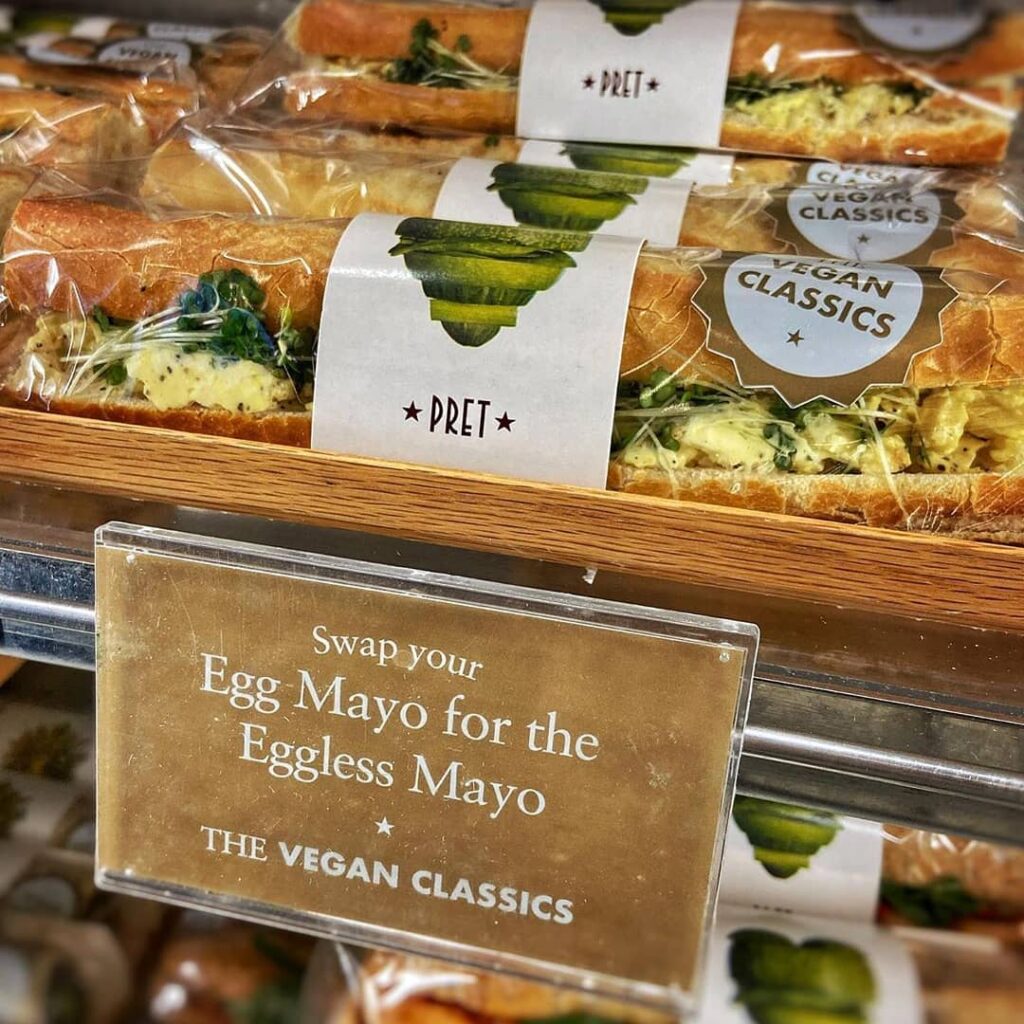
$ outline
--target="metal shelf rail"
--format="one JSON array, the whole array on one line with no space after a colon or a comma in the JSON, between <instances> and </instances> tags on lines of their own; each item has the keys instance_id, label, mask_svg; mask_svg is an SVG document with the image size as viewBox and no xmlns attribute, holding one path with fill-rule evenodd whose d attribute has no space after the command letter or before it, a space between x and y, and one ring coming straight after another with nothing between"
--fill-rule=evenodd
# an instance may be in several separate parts
<instances>
[{"instance_id":1,"label":"metal shelf rail","mask_svg":"<svg viewBox=\"0 0 1024 1024\"><path fill-rule=\"evenodd\" d=\"M29 659L89 669L95 664L92 529L104 522L117 519L224 537L426 568L547 588L669 606L759 622L764 635L742 759L740 785L745 792L830 808L844 813L1004 841L1018 840L1024 832L1024 709L1016 673L1024 638L978 630L961 635L950 627L920 622L864 621L838 609L779 607L777 601L759 605L756 596L678 589L602 573L595 578L576 569L190 509L134 503L7 484L0 493L0 651Z\"/></svg>"}]
</instances>

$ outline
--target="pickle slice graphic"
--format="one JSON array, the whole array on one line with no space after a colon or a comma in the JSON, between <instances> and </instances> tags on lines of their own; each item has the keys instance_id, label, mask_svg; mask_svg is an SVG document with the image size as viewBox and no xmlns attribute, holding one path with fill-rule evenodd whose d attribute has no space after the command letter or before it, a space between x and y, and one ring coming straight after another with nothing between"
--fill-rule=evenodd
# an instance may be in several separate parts
<instances>
[{"instance_id":1,"label":"pickle slice graphic","mask_svg":"<svg viewBox=\"0 0 1024 1024\"><path fill-rule=\"evenodd\" d=\"M606 21L624 35L633 36L641 34L653 25L661 22L664 16L689 0L590 0L604 11Z\"/></svg>"},{"instance_id":2,"label":"pickle slice graphic","mask_svg":"<svg viewBox=\"0 0 1024 1024\"><path fill-rule=\"evenodd\" d=\"M736 796L732 814L737 825L747 836L754 848L756 858L771 876L782 879L789 878L808 866L813 855L833 840L842 826L838 818L829 812L742 796Z\"/></svg>"},{"instance_id":3,"label":"pickle slice graphic","mask_svg":"<svg viewBox=\"0 0 1024 1024\"><path fill-rule=\"evenodd\" d=\"M838 941L815 938L796 944L783 935L764 929L739 930L730 936L729 971L737 986L735 1001L742 1005L754 1024L867 1024L870 1008L876 997L875 981L866 957L859 949Z\"/></svg>"},{"instance_id":4,"label":"pickle slice graphic","mask_svg":"<svg viewBox=\"0 0 1024 1024\"><path fill-rule=\"evenodd\" d=\"M577 266L568 251L583 251L590 240L588 234L495 226L407 217L395 230L400 240L390 251L391 256L402 256L409 271L419 280L425 294L430 300L430 319L440 322L446 333L461 346L478 347L493 339L503 327L516 326L519 307L526 305L537 292L551 288L565 270Z\"/></svg>"},{"instance_id":5,"label":"pickle slice graphic","mask_svg":"<svg viewBox=\"0 0 1024 1024\"><path fill-rule=\"evenodd\" d=\"M566 142L562 150L563 154L569 157L574 166L580 169L652 177L670 177L692 162L696 155L696 149L669 147L650 147L626 144L610 144Z\"/></svg>"},{"instance_id":6,"label":"pickle slice graphic","mask_svg":"<svg viewBox=\"0 0 1024 1024\"><path fill-rule=\"evenodd\" d=\"M643 193L648 185L647 179L641 176L582 171L512 163L496 165L492 172L493 183L487 189L495 191L520 223L545 228L591 232L617 217L629 206L636 204L633 195Z\"/></svg>"}]
</instances>

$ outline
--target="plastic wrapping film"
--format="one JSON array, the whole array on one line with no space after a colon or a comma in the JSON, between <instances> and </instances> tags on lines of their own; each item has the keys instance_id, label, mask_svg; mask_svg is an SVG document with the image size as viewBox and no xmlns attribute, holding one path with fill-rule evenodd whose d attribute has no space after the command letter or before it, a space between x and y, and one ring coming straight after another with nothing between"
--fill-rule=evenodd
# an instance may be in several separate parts
<instances>
[{"instance_id":1,"label":"plastic wrapping film","mask_svg":"<svg viewBox=\"0 0 1024 1024\"><path fill-rule=\"evenodd\" d=\"M577 207L585 213L618 189L623 203L601 222L601 229L616 232L615 214L659 182L650 173L653 154L671 151L645 150L646 160L627 148L573 146L575 167L538 167L523 159L521 143L461 152L442 152L448 137L418 138L425 145L392 146L400 136L365 134L342 130L308 131L246 123L230 126L190 124L160 146L146 164L140 191L145 199L174 208L305 218L350 217L366 211L431 217L446 180L460 158L485 158L496 163L491 191L535 192L540 201L515 212L523 224L570 229ZM731 165L732 183L723 186L694 183L675 242L683 246L712 246L731 251L818 254L821 249L793 229L780 232L780 224L794 219L812 233L811 217L838 227L840 249L846 248L846 234L870 230L876 238L887 237L885 258L904 257L934 238L924 260L936 266L957 266L1005 276L1022 276L1024 251L1016 242L1024 225L1024 209L1011 177L1000 173L948 169L846 168L772 158L738 158ZM552 218L550 199L569 189L577 193L565 219ZM686 154L678 157L680 169L672 180L686 180ZM861 259L874 258L871 243L859 246ZM515 170L516 162L529 164L530 171Z\"/></svg>"},{"instance_id":2,"label":"plastic wrapping film","mask_svg":"<svg viewBox=\"0 0 1024 1024\"><path fill-rule=\"evenodd\" d=\"M602 1002L581 993L481 973L420 958L375 952L366 954L324 944L317 949L304 992L305 1019L330 1024L481 1024L488 1021L527 1021L655 1024L671 1020L631 1006ZM849 926L870 943L873 934L882 949L894 942L909 968L902 980L909 990L905 1004L891 999L886 1017L877 1018L871 988L862 1002L842 993L845 971L834 962L777 1001L762 991L760 1000L748 999L746 1014L736 992L716 993L706 986L705 999L724 998L736 1020L757 1024L804 1020L873 1022L880 1019L908 1024L1010 1024L1019 1020L1024 1004L1024 984L1020 954L989 944L935 942L926 935L906 933L896 939L884 930L872 931L869 926ZM757 923L762 933L774 920L785 926L791 919L758 918ZM818 944L820 956L837 947L834 941ZM824 920L818 923L826 936L837 927ZM803 1017L810 1007L822 1016ZM709 979L720 964L710 963ZM767 958L762 963L763 971L770 968Z\"/></svg>"},{"instance_id":3,"label":"plastic wrapping film","mask_svg":"<svg viewBox=\"0 0 1024 1024\"><path fill-rule=\"evenodd\" d=\"M267 43L269 35L262 29L210 30L187 26L161 26L102 17L39 14L26 10L12 15L9 29L0 40L0 168L60 167L89 187L126 185L131 160L144 155L185 116L223 103L233 94Z\"/></svg>"},{"instance_id":4,"label":"plastic wrapping film","mask_svg":"<svg viewBox=\"0 0 1024 1024\"><path fill-rule=\"evenodd\" d=\"M772 272L811 279L768 298L777 329L801 339L787 317L797 300L805 317L823 316L825 323L857 312L856 295L897 302L902 294L922 312L908 335L920 348L902 385L872 388L839 404L819 401L788 406L772 391L740 387L730 347L728 318L705 313L713 307L713 280L737 269L736 259L715 250L644 248L635 269L622 346L609 483L613 489L880 525L949 531L1008 540L1018 539L1024 484L1018 470L1024 443L1024 298L1011 280L935 268L901 271L903 283L885 283L883 265L855 266L790 258L780 271L768 255L744 278L749 284ZM163 212L110 195L36 195L21 202L5 239L4 274L9 313L4 330L5 394L11 400L68 413L298 445L309 444L316 335L332 257L350 222ZM880 330L893 321L878 321L869 308L863 315ZM751 312L759 329L766 323L760 306Z\"/></svg>"},{"instance_id":5,"label":"plastic wrapping film","mask_svg":"<svg viewBox=\"0 0 1024 1024\"><path fill-rule=\"evenodd\" d=\"M1024 947L1024 849L892 824L873 824L824 810L737 795L734 801L719 901L832 918L875 920L888 925L948 929L982 935Z\"/></svg>"},{"instance_id":6,"label":"plastic wrapping film","mask_svg":"<svg viewBox=\"0 0 1024 1024\"><path fill-rule=\"evenodd\" d=\"M194 913L186 913L161 947L146 987L146 1019L154 1024L224 1024L228 1022L265 1022L269 1024L299 1024L300 1020L313 1024L317 1017L299 1018L299 1006L303 977L313 949L313 941L301 936Z\"/></svg>"},{"instance_id":7,"label":"plastic wrapping film","mask_svg":"<svg viewBox=\"0 0 1024 1024\"><path fill-rule=\"evenodd\" d=\"M740 5L729 57L725 55L718 144L726 149L912 164L983 164L1003 160L1020 101L1014 82L1024 63L1021 14L992 15L942 56L919 61L858 28L850 9L838 5L813 8L767 0L748 0ZM285 27L280 43L246 85L245 102L285 110L304 118L342 118L354 125L459 131L499 136L514 135L531 4L496 5L363 0L305 0ZM715 145L688 136L688 121L659 130L659 137L597 138L592 140ZM631 41L680 6L670 2L643 9L650 23L639 31L618 30ZM599 4L612 25L631 5ZM666 64L688 59L667 49ZM629 67L628 49L621 60ZM661 24L650 35L666 31Z\"/></svg>"}]
</instances>

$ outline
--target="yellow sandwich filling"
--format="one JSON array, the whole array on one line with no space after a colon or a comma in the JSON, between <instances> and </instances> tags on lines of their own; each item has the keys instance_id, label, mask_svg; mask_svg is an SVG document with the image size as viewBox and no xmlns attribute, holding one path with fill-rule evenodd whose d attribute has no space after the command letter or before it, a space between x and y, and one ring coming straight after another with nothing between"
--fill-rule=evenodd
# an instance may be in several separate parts
<instances>
[{"instance_id":1,"label":"yellow sandwich filling","mask_svg":"<svg viewBox=\"0 0 1024 1024\"><path fill-rule=\"evenodd\" d=\"M756 393L692 386L680 389L657 380L643 388L625 386L616 412L612 459L632 467L671 470L690 468L723 469L759 474L798 474L851 473L855 474L1013 472L1024 465L1024 385L997 387L959 386L927 390L904 388L873 389L851 406L843 407L819 400L793 410L768 391Z\"/></svg>"},{"instance_id":2,"label":"yellow sandwich filling","mask_svg":"<svg viewBox=\"0 0 1024 1024\"><path fill-rule=\"evenodd\" d=\"M96 322L49 312L38 318L12 379L12 386L25 395L35 395L48 401L61 396L101 402L111 401L144 400L161 410L185 408L192 406L258 414L296 406L298 399L293 381L275 367L245 359L233 358L170 341L130 345L115 365L121 368L115 374L92 358L99 350L104 334Z\"/></svg>"},{"instance_id":3,"label":"yellow sandwich filling","mask_svg":"<svg viewBox=\"0 0 1024 1024\"><path fill-rule=\"evenodd\" d=\"M730 80L726 97L726 108L751 119L764 128L776 132L819 133L823 130L841 132L858 131L870 126L877 130L890 120L913 114L932 121L948 119L950 114L922 105L932 91L907 82L858 84L848 86L826 78L808 82L796 81L772 82L755 74Z\"/></svg>"}]
</instances>

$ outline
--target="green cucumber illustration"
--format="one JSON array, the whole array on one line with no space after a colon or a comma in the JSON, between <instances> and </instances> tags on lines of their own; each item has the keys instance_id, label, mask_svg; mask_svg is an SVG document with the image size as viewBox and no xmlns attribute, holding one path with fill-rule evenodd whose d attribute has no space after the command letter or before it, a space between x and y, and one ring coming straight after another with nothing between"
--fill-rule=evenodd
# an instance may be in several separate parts
<instances>
[{"instance_id":1,"label":"green cucumber illustration","mask_svg":"<svg viewBox=\"0 0 1024 1024\"><path fill-rule=\"evenodd\" d=\"M756 858L771 876L782 879L789 878L808 866L812 857L835 838L842 825L838 818L829 812L737 795L731 816L753 845Z\"/></svg>"},{"instance_id":2,"label":"green cucumber illustration","mask_svg":"<svg viewBox=\"0 0 1024 1024\"><path fill-rule=\"evenodd\" d=\"M72 726L66 722L54 725L40 725L27 730L18 736L10 745L5 753L2 766L6 769L67 782L72 778L76 767L84 757L81 741L76 735Z\"/></svg>"},{"instance_id":3,"label":"green cucumber illustration","mask_svg":"<svg viewBox=\"0 0 1024 1024\"><path fill-rule=\"evenodd\" d=\"M692 162L696 155L695 149L671 147L648 147L635 145L568 142L562 147L562 154L568 156L574 166L580 169L620 174L641 175L647 177L670 177Z\"/></svg>"},{"instance_id":4,"label":"green cucumber illustration","mask_svg":"<svg viewBox=\"0 0 1024 1024\"><path fill-rule=\"evenodd\" d=\"M689 0L590 0L604 12L606 21L624 35L633 36L641 34L653 25L661 22L664 16Z\"/></svg>"},{"instance_id":5,"label":"green cucumber illustration","mask_svg":"<svg viewBox=\"0 0 1024 1024\"><path fill-rule=\"evenodd\" d=\"M487 189L496 192L520 224L554 229L591 232L597 230L607 221L615 219L629 206L636 202L632 195L643 193L649 185L647 179L641 176L589 172L503 162L492 170L493 183Z\"/></svg>"},{"instance_id":6,"label":"green cucumber illustration","mask_svg":"<svg viewBox=\"0 0 1024 1024\"><path fill-rule=\"evenodd\" d=\"M738 931L730 935L729 972L737 986L735 1001L742 1005L754 1024L867 1024L870 1008L876 997L875 981L866 957L859 949L838 941L810 937L798 945L785 936L768 930L751 928Z\"/></svg>"},{"instance_id":7,"label":"green cucumber illustration","mask_svg":"<svg viewBox=\"0 0 1024 1024\"><path fill-rule=\"evenodd\" d=\"M408 270L419 280L425 294L430 300L430 319L440 322L446 333L458 344L477 348L494 338L502 328L517 325L518 308L527 304L537 292L552 288L564 271L577 265L568 252L584 250L590 239L585 233L505 227L407 217L395 229L400 240L388 254L403 257Z\"/></svg>"}]
</instances>

